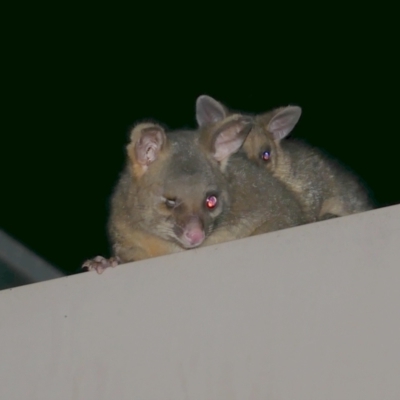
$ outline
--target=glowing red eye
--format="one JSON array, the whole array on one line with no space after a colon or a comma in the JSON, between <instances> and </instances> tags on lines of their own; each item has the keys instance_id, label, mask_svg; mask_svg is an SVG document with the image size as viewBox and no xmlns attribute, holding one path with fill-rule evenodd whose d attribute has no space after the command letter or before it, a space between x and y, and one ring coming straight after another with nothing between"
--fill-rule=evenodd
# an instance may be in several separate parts
<instances>
[{"instance_id":1,"label":"glowing red eye","mask_svg":"<svg viewBox=\"0 0 400 400\"><path fill-rule=\"evenodd\" d=\"M269 151L264 151L261 156L264 161L268 161L269 160L271 155Z\"/></svg>"},{"instance_id":2,"label":"glowing red eye","mask_svg":"<svg viewBox=\"0 0 400 400\"><path fill-rule=\"evenodd\" d=\"M216 207L218 200L216 196L212 195L206 198L206 204L207 208L212 209Z\"/></svg>"}]
</instances>

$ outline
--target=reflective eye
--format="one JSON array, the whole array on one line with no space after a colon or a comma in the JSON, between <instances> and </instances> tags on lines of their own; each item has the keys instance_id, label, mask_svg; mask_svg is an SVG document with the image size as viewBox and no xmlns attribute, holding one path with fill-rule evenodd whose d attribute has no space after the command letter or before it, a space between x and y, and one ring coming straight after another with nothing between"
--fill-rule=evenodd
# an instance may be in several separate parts
<instances>
[{"instance_id":1,"label":"reflective eye","mask_svg":"<svg viewBox=\"0 0 400 400\"><path fill-rule=\"evenodd\" d=\"M176 204L176 200L174 199L167 199L166 198L165 203L168 208L172 208L175 207Z\"/></svg>"},{"instance_id":2,"label":"reflective eye","mask_svg":"<svg viewBox=\"0 0 400 400\"><path fill-rule=\"evenodd\" d=\"M268 161L269 160L271 156L271 152L267 150L265 151L261 154L261 158L265 161Z\"/></svg>"},{"instance_id":3,"label":"reflective eye","mask_svg":"<svg viewBox=\"0 0 400 400\"><path fill-rule=\"evenodd\" d=\"M207 197L205 203L208 209L212 209L215 208L218 202L218 200L216 196L215 195L211 195Z\"/></svg>"}]
</instances>

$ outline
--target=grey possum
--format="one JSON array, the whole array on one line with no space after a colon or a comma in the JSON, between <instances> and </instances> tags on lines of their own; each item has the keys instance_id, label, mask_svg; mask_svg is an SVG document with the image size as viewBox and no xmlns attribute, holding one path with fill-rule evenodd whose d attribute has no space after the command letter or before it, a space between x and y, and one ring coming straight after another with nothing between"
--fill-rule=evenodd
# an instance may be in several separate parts
<instances>
[{"instance_id":1,"label":"grey possum","mask_svg":"<svg viewBox=\"0 0 400 400\"><path fill-rule=\"evenodd\" d=\"M97 257L84 263L83 267L97 270L100 274L106 267L173 253L201 246L219 243L273 230L301 224L304 220L299 204L279 181L260 169L242 155L232 156L239 150L252 127L247 117L233 116L219 125L199 131L176 131L166 132L160 125L153 123L142 123L133 128L127 149L128 161L112 196L108 230L114 256L108 260L102 257Z\"/></svg>"},{"instance_id":2,"label":"grey possum","mask_svg":"<svg viewBox=\"0 0 400 400\"><path fill-rule=\"evenodd\" d=\"M259 166L264 168L286 185L299 201L309 222L347 215L372 209L373 205L366 190L357 178L339 163L329 158L318 149L296 140L282 140L293 130L301 115L302 109L297 106L288 106L275 109L266 113L252 117L254 125L243 145L243 150L249 159ZM233 115L246 115L231 112L223 105L211 97L204 95L197 99L198 108L207 109L207 112L197 116L199 128L210 122L204 118L204 114L214 117L214 123L224 117L228 119Z\"/></svg>"}]
</instances>

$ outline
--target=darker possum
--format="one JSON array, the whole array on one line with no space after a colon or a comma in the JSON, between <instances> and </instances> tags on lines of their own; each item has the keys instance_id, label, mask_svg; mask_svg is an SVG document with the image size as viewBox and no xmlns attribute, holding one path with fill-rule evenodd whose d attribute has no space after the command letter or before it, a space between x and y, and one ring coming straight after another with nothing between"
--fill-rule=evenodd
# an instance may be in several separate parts
<instances>
[{"instance_id":1,"label":"darker possum","mask_svg":"<svg viewBox=\"0 0 400 400\"><path fill-rule=\"evenodd\" d=\"M132 131L127 149L128 161L112 197L109 224L109 234L114 256L109 260L100 257L87 261L83 266L101 272L106 267L182 251L188 249L227 241L302 224L306 222L299 203L289 190L278 180L258 167L241 154L237 154L253 125L248 117L234 116L219 124L196 131L178 131L166 132L159 124L147 123L137 125Z\"/></svg>"}]
</instances>

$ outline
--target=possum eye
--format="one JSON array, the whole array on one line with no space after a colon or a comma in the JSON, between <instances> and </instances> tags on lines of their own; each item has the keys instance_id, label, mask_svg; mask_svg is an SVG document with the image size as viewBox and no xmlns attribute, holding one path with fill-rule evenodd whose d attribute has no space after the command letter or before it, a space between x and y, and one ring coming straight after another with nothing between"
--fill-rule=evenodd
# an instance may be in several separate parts
<instances>
[{"instance_id":1,"label":"possum eye","mask_svg":"<svg viewBox=\"0 0 400 400\"><path fill-rule=\"evenodd\" d=\"M271 156L271 152L270 150L266 150L261 153L261 159L264 161L269 161Z\"/></svg>"},{"instance_id":2,"label":"possum eye","mask_svg":"<svg viewBox=\"0 0 400 400\"><path fill-rule=\"evenodd\" d=\"M213 209L217 206L218 200L217 196L215 195L210 195L206 197L205 203L206 207L211 210L212 209Z\"/></svg>"},{"instance_id":3,"label":"possum eye","mask_svg":"<svg viewBox=\"0 0 400 400\"><path fill-rule=\"evenodd\" d=\"M169 208L174 208L176 205L176 199L170 198L166 198L165 201L166 206Z\"/></svg>"}]
</instances>

